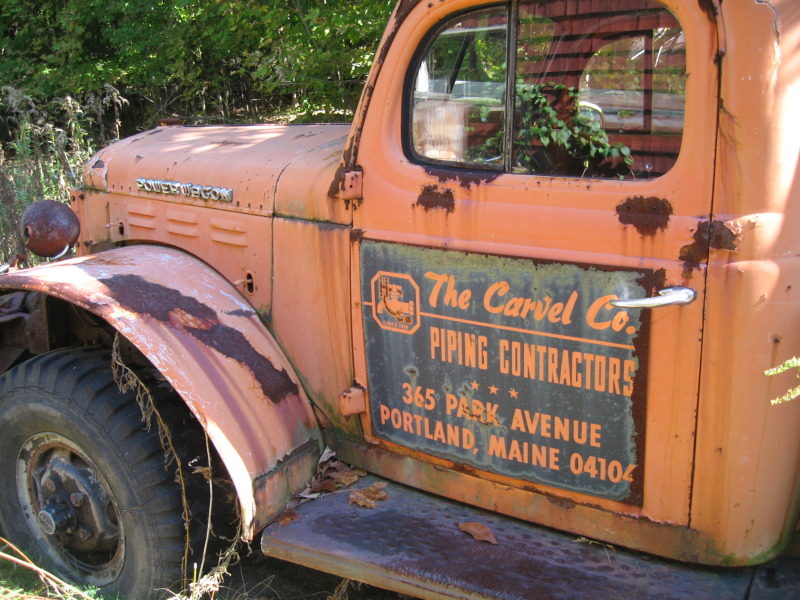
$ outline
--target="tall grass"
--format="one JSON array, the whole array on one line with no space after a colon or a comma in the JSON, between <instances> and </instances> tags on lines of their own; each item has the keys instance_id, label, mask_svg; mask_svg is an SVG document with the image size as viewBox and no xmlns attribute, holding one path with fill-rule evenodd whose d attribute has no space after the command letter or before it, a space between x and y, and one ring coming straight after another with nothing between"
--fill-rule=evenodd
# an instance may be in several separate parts
<instances>
[{"instance_id":1,"label":"tall grass","mask_svg":"<svg viewBox=\"0 0 800 600\"><path fill-rule=\"evenodd\" d=\"M83 163L89 158L99 144L109 141L118 131L118 110L124 100L111 87L104 98L90 97L80 102L71 97L53 99L46 103L37 103L34 99L11 87L2 87L0 91L0 122L3 126L0 144L0 264L25 251L20 229L20 219L25 209L34 201L45 198L67 201L70 187L79 185ZM72 600L95 598L94 593L78 590L40 569L11 544L0 538L0 600L23 600L41 598ZM28 256L28 264L35 262L36 258Z\"/></svg>"},{"instance_id":2,"label":"tall grass","mask_svg":"<svg viewBox=\"0 0 800 600\"><path fill-rule=\"evenodd\" d=\"M119 109L126 102L113 87L107 86L103 97L91 96L79 101L71 97L57 98L44 103L37 103L34 99L11 87L0 88L0 109L5 127L5 141L0 143L0 263L24 251L19 225L22 212L34 201L45 198L66 201L70 188L79 184L83 164L99 146L119 135Z\"/></svg>"}]
</instances>

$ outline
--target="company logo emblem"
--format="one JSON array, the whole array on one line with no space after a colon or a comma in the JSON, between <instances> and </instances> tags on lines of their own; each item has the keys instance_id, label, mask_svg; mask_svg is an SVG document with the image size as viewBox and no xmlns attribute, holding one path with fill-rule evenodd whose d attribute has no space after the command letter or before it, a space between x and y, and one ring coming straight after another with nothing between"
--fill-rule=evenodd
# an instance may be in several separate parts
<instances>
[{"instance_id":1,"label":"company logo emblem","mask_svg":"<svg viewBox=\"0 0 800 600\"><path fill-rule=\"evenodd\" d=\"M382 329L393 330L412 335L420 326L419 316L420 292L417 283L409 276L404 274L390 273L381 271L376 274L371 283L372 295L373 317Z\"/></svg>"}]
</instances>

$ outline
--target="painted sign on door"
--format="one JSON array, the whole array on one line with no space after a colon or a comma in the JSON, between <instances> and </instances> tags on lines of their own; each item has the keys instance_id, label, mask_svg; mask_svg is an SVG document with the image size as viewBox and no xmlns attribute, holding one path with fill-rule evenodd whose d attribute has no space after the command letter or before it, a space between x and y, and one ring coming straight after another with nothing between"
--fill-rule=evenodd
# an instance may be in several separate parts
<instances>
[{"instance_id":1,"label":"painted sign on door","mask_svg":"<svg viewBox=\"0 0 800 600\"><path fill-rule=\"evenodd\" d=\"M449 251L365 240L361 247L362 298L373 433L376 437L436 456L502 475L630 503L641 503L646 352L642 347L647 335L646 311L613 307L608 301L618 298L638 298L652 295L654 275L648 272Z\"/></svg>"}]
</instances>

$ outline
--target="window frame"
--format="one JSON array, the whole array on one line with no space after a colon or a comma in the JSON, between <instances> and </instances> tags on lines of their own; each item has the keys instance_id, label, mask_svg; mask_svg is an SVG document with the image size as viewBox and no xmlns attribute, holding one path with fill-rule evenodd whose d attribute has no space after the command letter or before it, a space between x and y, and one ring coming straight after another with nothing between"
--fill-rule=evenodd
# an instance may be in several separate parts
<instances>
[{"instance_id":1,"label":"window frame","mask_svg":"<svg viewBox=\"0 0 800 600\"><path fill-rule=\"evenodd\" d=\"M502 174L535 176L550 178L556 177L574 180L589 180L593 181L614 180L614 177L587 177L562 173L514 172L514 146L517 135L515 119L516 87L518 56L519 14L520 0L511 0L503 2L491 2L453 12L439 21L426 32L412 55L404 78L402 104L401 135L402 148L405 155L411 162L427 168L446 169L459 173L468 172L486 173L496 176ZM506 16L506 56L503 161L495 166L489 163L462 163L452 160L429 157L417 152L414 141L414 108L417 77L425 56L447 26L470 14L498 7L504 7ZM669 168L654 177L623 177L622 181L637 181L658 179L668 174L678 162L686 140L685 126L680 133L680 144ZM663 2L651 0L674 17L681 31L685 33L685 28L676 14ZM631 32L631 36L646 35L647 30ZM683 112L685 124L685 112L688 100L685 94L683 100ZM688 78L689 73L687 69L683 75ZM642 90L644 96L648 94L647 90ZM645 135L654 135L652 130ZM685 69L689 66L684 62Z\"/></svg>"},{"instance_id":2,"label":"window frame","mask_svg":"<svg viewBox=\"0 0 800 600\"><path fill-rule=\"evenodd\" d=\"M499 7L505 7L506 17L506 57L508 61L517 38L510 30L509 24L513 19L513 12L516 8L517 2L492 2L454 12L437 22L425 35L413 54L406 73L403 92L401 131L402 146L404 153L413 163L428 167L452 169L459 172L470 171L477 171L495 174L507 174L506 164L508 149L504 148L503 163L495 167L489 165L457 163L453 161L433 158L422 155L415 150L413 136L414 95L418 73L423 60L435 41L448 25L467 15ZM505 82L504 126L505 130L504 137L505 146L508 146L509 104L513 102L513 95L509 93L509 67L507 63Z\"/></svg>"}]
</instances>

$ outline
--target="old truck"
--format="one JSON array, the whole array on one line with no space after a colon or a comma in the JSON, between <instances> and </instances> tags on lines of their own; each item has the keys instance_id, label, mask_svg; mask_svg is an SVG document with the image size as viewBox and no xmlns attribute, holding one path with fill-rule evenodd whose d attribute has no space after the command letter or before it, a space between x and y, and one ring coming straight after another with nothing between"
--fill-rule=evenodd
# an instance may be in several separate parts
<instances>
[{"instance_id":1,"label":"old truck","mask_svg":"<svg viewBox=\"0 0 800 600\"><path fill-rule=\"evenodd\" d=\"M199 556L188 551L207 529L251 543L266 554L423 598L638 597L745 597L752 567L793 549L800 506L800 402L770 403L796 384L791 371L771 378L765 372L800 354L800 134L800 5L794 0L400 0L386 29L352 125L161 126L115 143L92 157L68 205L38 204L22 222L29 248L51 258L72 246L75 255L3 274L0 322L0 526L6 536L70 578L128 598L148 598L179 582ZM371 509L344 493L319 494L320 457L327 446L362 479L349 488L372 493Z\"/></svg>"}]
</instances>

